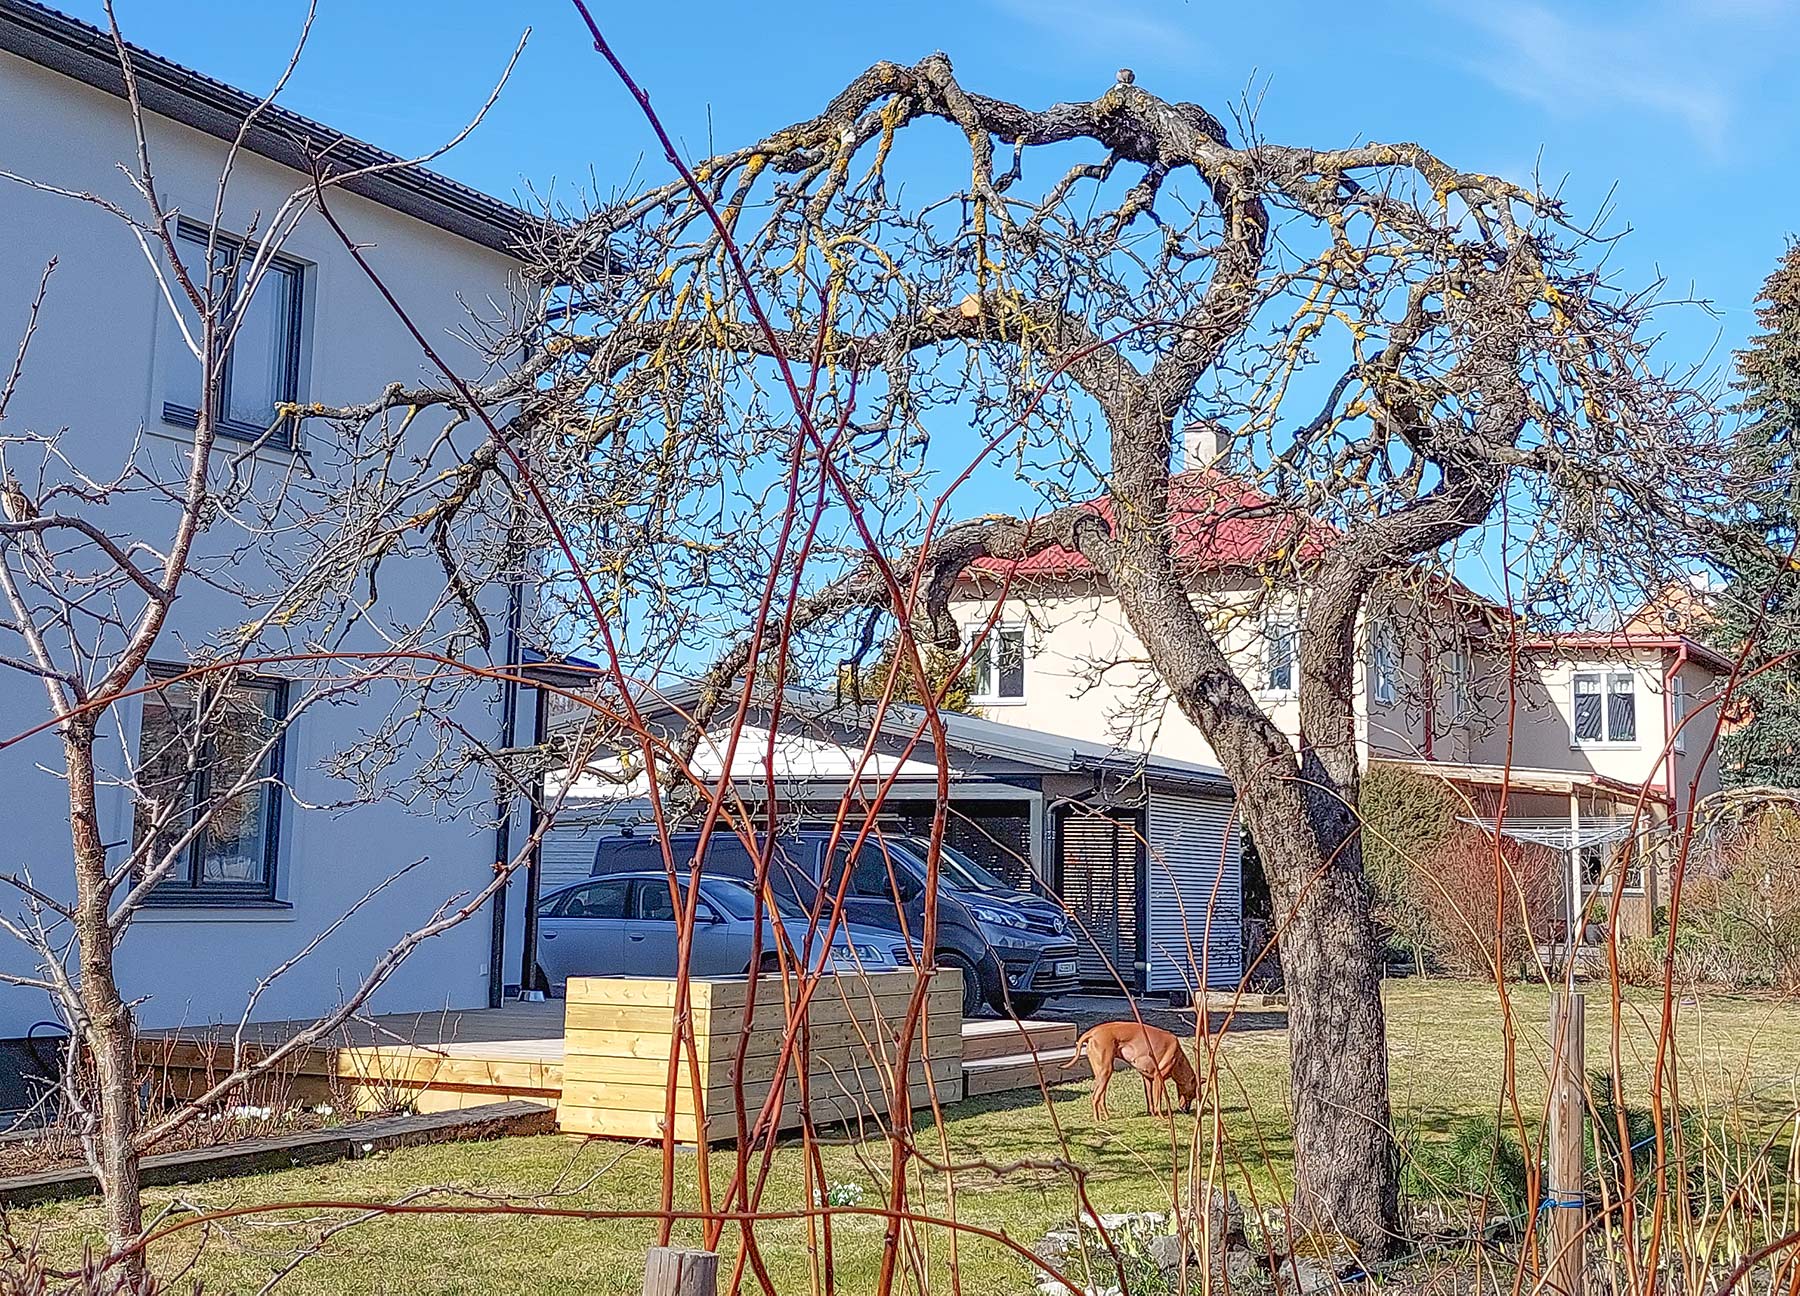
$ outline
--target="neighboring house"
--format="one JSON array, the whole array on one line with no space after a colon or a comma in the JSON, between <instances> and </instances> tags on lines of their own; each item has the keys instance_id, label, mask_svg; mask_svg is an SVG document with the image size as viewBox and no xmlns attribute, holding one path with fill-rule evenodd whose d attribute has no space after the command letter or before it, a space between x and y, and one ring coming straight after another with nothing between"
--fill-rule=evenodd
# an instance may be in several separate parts
<instances>
[{"instance_id":1,"label":"neighboring house","mask_svg":"<svg viewBox=\"0 0 1800 1296\"><path fill-rule=\"evenodd\" d=\"M1360 761L1390 763L1445 778L1467 795L1470 819L1492 821L1507 789L1504 831L1561 849L1583 873L1586 893L1600 889L1626 841L1644 844L1643 825L1659 830L1718 785L1709 717L1727 662L1705 646L1664 629L1653 635L1532 639L1520 643L1515 670L1508 612L1456 584L1424 578L1401 592L1376 591L1360 635L1355 707ZM961 581L953 608L968 637L989 631L973 655L974 701L986 715L1032 729L1105 738L1123 748L1214 765L1216 757L1202 735L1169 701L1106 580L1077 554L1057 547L1016 563L984 560ZM1277 725L1297 740L1299 592L1270 587L1264 570L1297 565L1332 539L1321 527L1295 528L1253 487L1214 466L1214 446L1195 436L1186 447L1190 468L1171 480L1171 508L1177 555L1190 573L1194 600L1217 631L1236 670ZM1646 931L1658 902L1659 877L1634 866L1630 868L1620 930Z\"/></svg>"},{"instance_id":2,"label":"neighboring house","mask_svg":"<svg viewBox=\"0 0 1800 1296\"><path fill-rule=\"evenodd\" d=\"M484 814L459 818L380 801L334 815L258 793L200 847L125 936L118 953L122 989L147 1027L237 1019L262 977L318 937L323 945L260 998L258 1018L304 1017L332 1008L398 935L424 922L450 896L474 891L492 878L496 847L491 790ZM135 442L142 456L179 457L195 417L197 378L136 242L122 222L93 205L0 179L0 343L11 357L47 261L59 262L5 428L56 433L71 465L118 470ZM367 400L396 380L415 381L429 373L415 343L316 212L304 218L251 304L255 346L240 341L230 374L225 435L263 434L276 400ZM103 32L23 0L0 0L0 168L46 186L105 195L133 211L134 134L111 41ZM519 210L431 173L407 168L364 181L333 199L335 213L377 262L388 284L453 364L472 365L481 357L454 337L468 325L468 305L509 304L520 263L510 250L531 221ZM210 217L229 140L258 99L140 50L135 59L157 179L168 206ZM25 873L55 892L69 885L70 828L54 733L0 752L0 873ZM484 913L419 948L378 994L376 1011L486 1006L517 973L498 956L518 946L522 883L510 931ZM316 123L270 108L235 164L225 219L241 231L305 183L300 145L329 150L340 166L364 165L388 156ZM329 807L345 793L319 763L356 743L387 703L374 691L363 703L314 708L301 715L276 756L297 802ZM245 607L227 591L191 580L176 604L162 659L243 620ZM237 681L241 702L210 736L214 750L227 750L292 699L279 666ZM108 735L148 754L165 734L191 723L192 689L176 688L126 712ZM0 733L10 737L46 719L43 689L23 671L0 668ZM305 434L253 451L258 472L329 475L333 457ZM499 744L510 699L496 683L467 700L450 720ZM39 991L0 987L0 1038L17 1038L54 1013ZM397 568L383 591L385 616L423 617L443 579L403 582ZM129 844L136 828L131 797L116 783L103 789L101 830L109 844ZM424 860L336 928L331 925L396 867ZM0 972L29 974L25 949L0 939ZM144 536L160 536L167 523L145 504ZM23 908L17 891L0 896L0 909L15 918ZM519 742L532 739L529 713L514 725ZM243 536L215 535L205 544L243 546ZM492 657L502 659L508 636L497 632Z\"/></svg>"},{"instance_id":3,"label":"neighboring house","mask_svg":"<svg viewBox=\"0 0 1800 1296\"><path fill-rule=\"evenodd\" d=\"M1618 632L1629 635L1661 635L1678 634L1698 637L1715 625L1717 592L1706 584L1702 576L1686 581L1670 583L1623 619Z\"/></svg>"},{"instance_id":4,"label":"neighboring house","mask_svg":"<svg viewBox=\"0 0 1800 1296\"><path fill-rule=\"evenodd\" d=\"M1186 995L1202 987L1233 988L1243 977L1239 845L1231 787L1218 767L1163 755L1142 756L1099 741L1063 736L943 711L948 787L946 841L1019 886L1059 897L1074 920L1084 981L1114 988L1121 977L1134 989ZM920 836L928 832L938 791L939 764L920 710L896 703L877 716L873 705L789 687L772 736L768 699L755 699L733 749L731 804L761 808L772 781L782 816L832 822L847 804L849 832L857 832L880 800L879 819ZM616 755L571 784L542 848L542 886L549 888L588 875L597 837L646 820L643 778L625 779ZM639 703L652 730L671 737L680 730L697 694L687 685L649 695ZM689 767L709 788L723 772L729 726L721 723L706 734ZM549 731L569 734L582 724L579 708L552 707ZM545 802L557 806L563 778L553 778Z\"/></svg>"}]
</instances>

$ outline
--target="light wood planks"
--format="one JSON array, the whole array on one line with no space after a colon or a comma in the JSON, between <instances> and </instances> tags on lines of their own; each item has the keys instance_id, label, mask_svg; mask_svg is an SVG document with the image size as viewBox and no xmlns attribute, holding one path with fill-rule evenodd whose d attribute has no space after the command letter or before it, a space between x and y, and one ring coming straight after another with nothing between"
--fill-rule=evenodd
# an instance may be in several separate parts
<instances>
[{"instance_id":1,"label":"light wood planks","mask_svg":"<svg viewBox=\"0 0 1800 1296\"><path fill-rule=\"evenodd\" d=\"M746 1120L754 1123L766 1107L778 1072L784 1075L773 1126L790 1129L808 1117L817 1123L851 1121L889 1111L902 1072L898 1039L916 984L913 972L829 976L814 993L802 1022L793 1021L793 986L766 979L757 985L755 1005L747 1010L749 983L741 978L693 982L690 1000L694 1057L681 1050L675 1094L675 1138L687 1144L737 1137L739 1129L733 1073L742 1086ZM666 1113L669 1060L675 1045L674 982L576 977L568 982L564 1069L558 1122L567 1133L628 1138L660 1138ZM904 1069L908 1103L915 1107L958 1101L962 1093L961 973L951 969L935 973ZM805 1068L805 1109L799 1076Z\"/></svg>"},{"instance_id":2,"label":"light wood planks","mask_svg":"<svg viewBox=\"0 0 1800 1296\"><path fill-rule=\"evenodd\" d=\"M424 1112L453 1111L515 1097L556 1104L563 1098L566 1072L617 1088L592 1091L625 1107L585 1107L579 1092L567 1103L572 1127L588 1132L650 1138L660 1135L674 993L672 980L610 980L603 1003L587 994L580 979L570 1001L442 1012L391 1014L355 1020L331 1039L283 1059L278 1077L235 1101L330 1102L345 1110L376 1111L401 1106ZM1075 1030L1069 1023L960 1018L960 989L948 970L930 988L908 1078L912 1104L930 1102L927 1080L940 1103L1008 1088L1036 1088L1033 1050L1048 1064L1064 1061ZM894 1032L912 996L911 972L848 979L821 987L812 1002L806 1032L814 1072L838 1072L814 1089L813 1119L822 1122L886 1111L896 1055ZM748 1032L744 1029L745 980L694 982L695 1013L709 1024L696 1038L712 1138L736 1137L730 1073L741 1053L751 1118L761 1105L785 1044L790 989L774 978L761 981ZM253 1023L243 1029L192 1027L142 1033L138 1055L147 1074L171 1096L196 1095L230 1071L236 1040L249 1058L265 1053L310 1026L308 1021ZM784 1093L781 1127L794 1128L800 1121L797 1083L791 1079ZM694 1104L684 1057L679 1116L691 1124Z\"/></svg>"}]
</instances>

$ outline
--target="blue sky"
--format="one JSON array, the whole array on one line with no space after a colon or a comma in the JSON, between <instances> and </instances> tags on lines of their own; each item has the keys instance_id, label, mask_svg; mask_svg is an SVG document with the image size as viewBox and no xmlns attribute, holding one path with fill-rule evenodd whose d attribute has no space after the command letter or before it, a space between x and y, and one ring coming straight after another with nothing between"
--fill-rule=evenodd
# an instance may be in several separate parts
<instances>
[{"instance_id":1,"label":"blue sky","mask_svg":"<svg viewBox=\"0 0 1800 1296\"><path fill-rule=\"evenodd\" d=\"M965 86L1033 105L1098 96L1124 66L1162 97L1198 101L1226 121L1250 102L1264 137L1325 148L1370 138L1420 141L1455 165L1559 189L1574 216L1609 211L1608 229L1632 231L1607 258L1617 283L1634 289L1664 276L1668 295L1710 301L1660 317L1665 363L1721 370L1754 327L1751 299L1800 221L1800 82L1791 76L1791 52L1800 46L1800 0L1656 0L1641 4L1451 3L1334 5L1277 0L1248 5L1179 0L928 0L906 5L690 0L684 5L593 3L606 34L691 155L737 145L809 115L873 60L912 61L937 48L949 53ZM668 178L645 121L590 44L568 0L497 3L474 0L323 0L306 57L283 100L289 107L402 154L424 152L456 132L484 100L522 32L533 30L504 98L473 137L435 166L498 196L562 195ZM117 0L130 39L246 89L265 89L284 66L304 12L304 0ZM1484 556L1458 569L1478 589L1499 590L1492 535ZM101 0L64 0L78 16L102 22Z\"/></svg>"},{"instance_id":2,"label":"blue sky","mask_svg":"<svg viewBox=\"0 0 1800 1296\"><path fill-rule=\"evenodd\" d=\"M1630 283L1665 274L1676 292L1711 299L1719 314L1684 310L1666 318L1669 360L1719 360L1751 330L1750 299L1800 217L1800 83L1791 74L1791 53L1800 43L1800 6L1779 0L1687 0L1641 4L1323 4L1270 0L1248 5L1159 0L932 0L906 5L690 1L682 5L597 3L593 7L614 45L689 148L736 144L811 113L849 78L878 57L908 62L941 47L966 85L1033 104L1098 95L1124 65L1160 95L1203 103L1220 116L1252 95L1263 134L1289 142L1332 146L1359 138L1418 139L1461 167L1563 184L1573 210L1590 212L1610 197L1617 227L1632 226L1613 263ZM448 174L499 195L620 183L638 166L663 179L645 123L589 45L567 0L496 3L473 0L323 0L307 56L284 101L290 107L402 153L426 149L455 131L483 99L521 31L533 28L527 51L503 101L475 136L437 165ZM284 63L305 6L292 0L117 0L122 23L133 40L244 88L264 88ZM99 0L66 0L72 13L99 22Z\"/></svg>"}]
</instances>

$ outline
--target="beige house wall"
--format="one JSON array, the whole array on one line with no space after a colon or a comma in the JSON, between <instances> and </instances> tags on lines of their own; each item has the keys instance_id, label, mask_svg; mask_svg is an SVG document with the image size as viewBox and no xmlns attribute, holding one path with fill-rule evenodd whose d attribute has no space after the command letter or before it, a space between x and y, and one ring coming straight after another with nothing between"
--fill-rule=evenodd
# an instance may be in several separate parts
<instances>
[{"instance_id":1,"label":"beige house wall","mask_svg":"<svg viewBox=\"0 0 1800 1296\"><path fill-rule=\"evenodd\" d=\"M1381 701L1373 684L1368 624L1360 635L1355 694L1359 754L1364 760L1386 756L1590 774L1661 796L1667 792L1668 688L1664 674L1674 666L1677 650L1659 647L1519 651L1515 672L1506 646L1496 645L1472 611L1445 599L1424 605L1404 597L1388 602L1377 616L1393 625L1402 655L1394 700ZM990 718L1047 732L1074 735L1206 763L1218 763L1210 744L1171 702L1105 582L1092 579L1012 585L998 614L992 584L967 583L953 606L967 641L989 624L1022 626L1025 635L1024 696L1019 699L980 698L976 703ZM1269 688L1264 610L1273 597L1248 577L1216 577L1195 593L1196 602L1220 634L1233 667L1283 733L1297 739L1299 722L1295 693ZM1574 675L1585 668L1629 673L1634 681L1638 736L1630 743L1577 744L1573 739ZM1690 784L1703 796L1718 789L1718 769L1708 752L1716 709L1717 671L1691 658L1680 669L1690 714L1681 752L1674 753L1678 807L1688 806ZM1458 650L1465 654L1467 686L1454 685Z\"/></svg>"}]
</instances>

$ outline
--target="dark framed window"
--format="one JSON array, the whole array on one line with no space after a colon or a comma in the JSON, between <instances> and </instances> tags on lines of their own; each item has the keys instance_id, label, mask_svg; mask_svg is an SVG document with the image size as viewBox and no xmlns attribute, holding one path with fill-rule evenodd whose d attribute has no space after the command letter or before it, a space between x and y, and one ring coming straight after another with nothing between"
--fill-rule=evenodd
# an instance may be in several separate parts
<instances>
[{"instance_id":1,"label":"dark framed window","mask_svg":"<svg viewBox=\"0 0 1800 1296\"><path fill-rule=\"evenodd\" d=\"M1573 713L1572 736L1575 745L1628 744L1637 742L1635 675L1627 671L1593 669L1576 672L1573 677Z\"/></svg>"},{"instance_id":2,"label":"dark framed window","mask_svg":"<svg viewBox=\"0 0 1800 1296\"><path fill-rule=\"evenodd\" d=\"M1266 651L1266 691L1277 694L1291 694L1295 689L1294 671L1297 645L1297 629L1285 615L1272 614L1265 618L1264 634Z\"/></svg>"},{"instance_id":3,"label":"dark framed window","mask_svg":"<svg viewBox=\"0 0 1800 1296\"><path fill-rule=\"evenodd\" d=\"M137 780L140 797L135 814L134 845L159 862L205 817L153 897L159 903L203 903L275 900L288 683L279 679L223 672L183 679L184 667L151 666L148 680L163 686L145 694L138 741Z\"/></svg>"},{"instance_id":4,"label":"dark framed window","mask_svg":"<svg viewBox=\"0 0 1800 1296\"><path fill-rule=\"evenodd\" d=\"M268 436L271 443L290 449L296 444L296 428L292 419L277 424L276 404L297 402L301 384L304 265L288 257L273 256L250 293L245 282L256 247L221 235L213 239L213 257L207 271L215 290L223 293L227 312L224 331L232 335L232 344L217 361L220 378L214 424L221 434L252 441ZM198 425L202 371L199 362L180 341L173 349L163 410L163 420L190 428ZM192 275L206 265L208 230L183 222L177 229L177 246ZM181 307L189 333L198 339L199 321L185 301Z\"/></svg>"},{"instance_id":5,"label":"dark framed window","mask_svg":"<svg viewBox=\"0 0 1800 1296\"><path fill-rule=\"evenodd\" d=\"M1371 630L1370 646L1373 702L1383 705L1393 705L1397 698L1401 652L1396 631L1391 622L1384 620L1375 623Z\"/></svg>"},{"instance_id":6,"label":"dark framed window","mask_svg":"<svg viewBox=\"0 0 1800 1296\"><path fill-rule=\"evenodd\" d=\"M977 700L994 701L1023 701L1025 690L1025 627L1020 624L1002 624L993 627L975 650L973 661L974 677L973 695Z\"/></svg>"}]
</instances>

